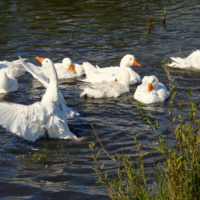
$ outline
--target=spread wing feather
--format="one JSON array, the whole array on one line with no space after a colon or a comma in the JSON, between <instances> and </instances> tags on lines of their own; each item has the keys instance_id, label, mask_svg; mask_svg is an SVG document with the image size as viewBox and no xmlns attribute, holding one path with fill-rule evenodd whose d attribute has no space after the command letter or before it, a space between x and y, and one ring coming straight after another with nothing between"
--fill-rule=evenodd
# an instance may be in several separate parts
<instances>
[{"instance_id":1,"label":"spread wing feather","mask_svg":"<svg viewBox=\"0 0 200 200\"><path fill-rule=\"evenodd\" d=\"M22 64L27 71L32 74L34 78L38 79L38 81L39 81L46 87L47 87L49 83L49 79L43 74L45 73L40 73L41 70L38 70L39 67L32 65L34 64L29 63L25 63L21 57L19 55L19 59L20 59Z\"/></svg>"},{"instance_id":2,"label":"spread wing feather","mask_svg":"<svg viewBox=\"0 0 200 200\"><path fill-rule=\"evenodd\" d=\"M49 83L49 79L48 79L43 72L39 72L41 71L37 69L40 68L30 63L25 63L21 57L19 55L19 59L20 59L22 64L27 71L32 74L34 78L35 78L39 81L47 88ZM68 119L69 118L76 116L74 115L79 115L79 113L75 111L73 111L73 109L66 107L68 106L63 106L65 111L65 113ZM62 105L65 105L65 101L63 97L63 96L59 90L59 95L62 102Z\"/></svg>"},{"instance_id":3,"label":"spread wing feather","mask_svg":"<svg viewBox=\"0 0 200 200\"><path fill-rule=\"evenodd\" d=\"M34 141L44 134L44 129L45 115L46 113L45 109L40 103L36 103L28 106L27 105L23 105L10 103L6 103L0 102L0 111L1 109L0 116L0 124L9 131L28 140Z\"/></svg>"}]
</instances>

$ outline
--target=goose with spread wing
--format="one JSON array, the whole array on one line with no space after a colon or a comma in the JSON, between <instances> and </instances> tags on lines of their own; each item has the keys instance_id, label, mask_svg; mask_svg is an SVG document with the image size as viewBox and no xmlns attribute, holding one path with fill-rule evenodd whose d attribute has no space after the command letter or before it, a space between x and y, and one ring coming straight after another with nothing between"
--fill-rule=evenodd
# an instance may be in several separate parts
<instances>
[{"instance_id":1,"label":"goose with spread wing","mask_svg":"<svg viewBox=\"0 0 200 200\"><path fill-rule=\"evenodd\" d=\"M27 71L35 78L44 85L45 88L47 88L49 84L50 77L50 73L49 69L43 62L41 63L42 65L43 66L39 67L33 64L28 62L28 63L23 62L23 65L26 70ZM66 106L65 107L65 111L68 119L69 118L80 115L79 114L79 113L75 111L73 111L73 109ZM65 103L65 101L60 91L59 92L60 98L62 99L63 103L64 105ZM55 66L54 67L55 69Z\"/></svg>"},{"instance_id":2,"label":"goose with spread wing","mask_svg":"<svg viewBox=\"0 0 200 200\"><path fill-rule=\"evenodd\" d=\"M5 128L9 131L27 140L34 141L43 136L47 130L49 138L66 139L73 138L77 138L69 129L67 122L67 116L66 107L63 101L63 98L58 88L58 80L56 71L54 65L50 59L46 58L36 57L45 67L49 73L49 83L42 79L35 73L32 74L42 80L47 89L43 97L42 98L41 102L37 102L31 105L23 105L12 103L0 102L0 125ZM21 59L23 66L31 72L31 68Z\"/></svg>"}]
</instances>

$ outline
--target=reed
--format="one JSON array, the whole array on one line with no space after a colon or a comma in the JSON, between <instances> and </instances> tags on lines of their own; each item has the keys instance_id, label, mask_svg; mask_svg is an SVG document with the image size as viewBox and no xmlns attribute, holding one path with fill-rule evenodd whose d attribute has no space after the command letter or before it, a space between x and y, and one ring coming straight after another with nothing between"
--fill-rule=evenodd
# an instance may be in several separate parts
<instances>
[{"instance_id":1,"label":"reed","mask_svg":"<svg viewBox=\"0 0 200 200\"><path fill-rule=\"evenodd\" d=\"M166 18L167 14L165 6L162 14L162 23L165 24L166 22Z\"/></svg>"},{"instance_id":2,"label":"reed","mask_svg":"<svg viewBox=\"0 0 200 200\"><path fill-rule=\"evenodd\" d=\"M68 38L70 39L74 39L74 29L68 29Z\"/></svg>"},{"instance_id":3,"label":"reed","mask_svg":"<svg viewBox=\"0 0 200 200\"><path fill-rule=\"evenodd\" d=\"M175 102L176 91L171 78L169 68L164 65L164 69L168 77L170 94L169 107L168 113L169 117L169 126L166 130L170 136L170 140L167 138L165 133L159 134L160 125L158 121L152 122L150 118L150 114L145 111L142 104L138 103L137 106L142 121L150 127L153 136L158 143L155 147L151 142L149 145L154 163L152 167L153 171L154 182L150 184L147 184L149 177L148 173L144 166L144 157L142 151L142 144L137 142L137 137L132 141L136 143L138 153L134 161L122 151L120 155L111 156L103 147L103 151L107 153L112 160L114 165L116 165L114 175L110 175L105 169L106 163L99 160L100 151L96 152L95 143L88 144L93 154L92 156L96 164L94 168L93 168L97 176L97 182L101 184L104 189L106 194L113 200L168 200L196 200L200 199L200 134L199 132L200 124L198 103L191 101L192 90L187 88L186 91L188 95L189 102ZM162 159L156 160L154 156L155 153L159 153L162 157ZM99 139L94 129L93 129L98 139Z\"/></svg>"}]
</instances>

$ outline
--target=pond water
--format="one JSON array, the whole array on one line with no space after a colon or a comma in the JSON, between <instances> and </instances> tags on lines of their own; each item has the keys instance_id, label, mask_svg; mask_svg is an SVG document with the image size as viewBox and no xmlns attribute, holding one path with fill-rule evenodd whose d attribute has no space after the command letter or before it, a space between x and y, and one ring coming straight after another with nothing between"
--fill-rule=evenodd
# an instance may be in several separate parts
<instances>
[{"instance_id":1,"label":"pond water","mask_svg":"<svg viewBox=\"0 0 200 200\"><path fill-rule=\"evenodd\" d=\"M118 65L122 57L126 54L133 54L141 65L141 67L131 67L142 77L146 75L156 75L160 81L167 86L168 82L160 60L169 61L171 56L187 57L194 50L199 49L200 39L200 2L196 0L185 1L177 0L160 1L128 0L56 0L25 1L17 0L1 0L0 5L0 29L1 33L0 42L0 60L12 61L17 59L19 55L38 65L35 56L51 58L55 62L60 62L65 57L71 57L75 63L81 63L86 60L101 67ZM149 142L157 143L152 136L149 126L140 121L141 117L135 114L139 113L136 106L131 103L136 102L132 96L137 86L131 86L131 92L125 94L118 98L98 99L83 98L79 97L81 91L80 87L83 83L78 80L73 79L69 80L60 80L59 85L68 106L79 112L81 116L68 120L71 131L79 137L79 141L43 139L33 142L29 142L11 133L0 127L0 199L65 199L72 200L79 199L83 200L94 199L98 200L109 199L99 185L94 182L98 179L92 169L94 164L88 144L97 141L90 125L93 124L98 135L107 151L112 155L120 152L121 146L125 152L134 159L137 151L134 141L135 136L143 146L145 167L150 170L153 163L150 155ZM19 83L19 91L0 96L0 101L7 101L28 105L41 100L41 96L45 91L44 87L28 73L18 79ZM174 100L187 101L186 87L193 89L193 99L199 101L200 91L200 73L192 71L173 69L171 73L178 93ZM143 108L150 112L152 121L158 120L162 125L158 132L162 133L167 127L169 122L167 112L169 105L169 100L163 103L146 106ZM46 160L37 161L25 160L19 158L36 153L46 155ZM113 162L102 152L100 159L107 162L106 168L112 174L115 168ZM167 12L166 24L161 24L164 7ZM152 26L147 25L149 19L152 20ZM96 150L101 150L98 143ZM158 160L160 155L156 155Z\"/></svg>"}]
</instances>

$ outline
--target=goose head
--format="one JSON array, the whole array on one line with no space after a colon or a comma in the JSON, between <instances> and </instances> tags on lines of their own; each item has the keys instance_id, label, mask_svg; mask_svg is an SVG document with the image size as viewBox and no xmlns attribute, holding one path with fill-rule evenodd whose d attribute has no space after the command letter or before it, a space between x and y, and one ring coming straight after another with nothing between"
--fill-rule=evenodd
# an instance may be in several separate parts
<instances>
[{"instance_id":1,"label":"goose head","mask_svg":"<svg viewBox=\"0 0 200 200\"><path fill-rule=\"evenodd\" d=\"M55 67L52 61L50 60L52 59L40 57L36 57L36 58L42 65L47 71L48 76L50 79L51 80L56 80L57 82L58 76L57 78L57 73L55 69Z\"/></svg>"},{"instance_id":2,"label":"goose head","mask_svg":"<svg viewBox=\"0 0 200 200\"><path fill-rule=\"evenodd\" d=\"M52 64L53 66L53 63L49 58L37 57L36 58L45 68L49 68Z\"/></svg>"},{"instance_id":3,"label":"goose head","mask_svg":"<svg viewBox=\"0 0 200 200\"><path fill-rule=\"evenodd\" d=\"M134 65L137 66L141 66L137 61L133 55L128 54L126 55L122 58L122 59L120 63L120 67L123 68L130 67Z\"/></svg>"},{"instance_id":4,"label":"goose head","mask_svg":"<svg viewBox=\"0 0 200 200\"><path fill-rule=\"evenodd\" d=\"M125 69L120 69L115 76L115 82L118 82L126 86L129 85L130 77L130 73Z\"/></svg>"},{"instance_id":5,"label":"goose head","mask_svg":"<svg viewBox=\"0 0 200 200\"><path fill-rule=\"evenodd\" d=\"M62 62L63 66L70 70L73 74L77 72L75 71L73 63L71 59L69 58L64 58Z\"/></svg>"},{"instance_id":6,"label":"goose head","mask_svg":"<svg viewBox=\"0 0 200 200\"><path fill-rule=\"evenodd\" d=\"M156 90L157 90L159 81L158 80L154 75L150 75L152 76L145 76L142 81L142 83L148 84L147 85L147 92L149 92L153 90L153 89Z\"/></svg>"}]
</instances>

